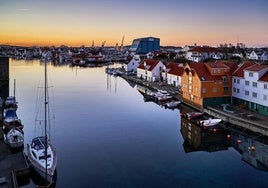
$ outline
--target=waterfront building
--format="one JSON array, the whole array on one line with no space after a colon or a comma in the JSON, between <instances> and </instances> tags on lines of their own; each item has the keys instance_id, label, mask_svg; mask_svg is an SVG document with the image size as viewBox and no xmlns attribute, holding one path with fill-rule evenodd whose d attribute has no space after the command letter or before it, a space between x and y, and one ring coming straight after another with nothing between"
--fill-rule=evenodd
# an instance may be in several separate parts
<instances>
[{"instance_id":1,"label":"waterfront building","mask_svg":"<svg viewBox=\"0 0 268 188\"><path fill-rule=\"evenodd\" d=\"M129 50L131 52L133 52L137 54L147 54L147 53L155 51L159 51L160 49L160 40L159 38L151 37L145 37L147 38L142 38L134 39L131 46Z\"/></svg>"},{"instance_id":2,"label":"waterfront building","mask_svg":"<svg viewBox=\"0 0 268 188\"><path fill-rule=\"evenodd\" d=\"M182 93L182 99L186 102L200 109L206 106L217 105L228 103L230 103L231 99L232 78L232 74L237 67L237 62L217 61L214 63L197 63L193 62L189 63L186 63L184 67L184 71L182 75L182 85L181 89Z\"/></svg>"},{"instance_id":3,"label":"waterfront building","mask_svg":"<svg viewBox=\"0 0 268 188\"><path fill-rule=\"evenodd\" d=\"M184 70L183 64L173 63L175 62L171 62L164 66L162 74L163 80L166 81L167 84L177 87L181 88L181 77Z\"/></svg>"},{"instance_id":4,"label":"waterfront building","mask_svg":"<svg viewBox=\"0 0 268 188\"><path fill-rule=\"evenodd\" d=\"M233 84L232 95L232 103L242 105L247 108L252 110L257 111L261 114L268 115L268 65L264 65L253 62L245 62L234 72L232 80Z\"/></svg>"},{"instance_id":5,"label":"waterfront building","mask_svg":"<svg viewBox=\"0 0 268 188\"><path fill-rule=\"evenodd\" d=\"M205 46L206 47L202 46L204 47L196 47L186 52L186 59L187 59L194 62L199 62L203 61L207 59L223 59L224 57L224 55L219 49L211 47Z\"/></svg>"},{"instance_id":6,"label":"waterfront building","mask_svg":"<svg viewBox=\"0 0 268 188\"><path fill-rule=\"evenodd\" d=\"M162 80L162 76L161 73L163 69L164 65L162 61L158 60L144 59L140 64L137 69L137 77L149 81L153 82Z\"/></svg>"},{"instance_id":7,"label":"waterfront building","mask_svg":"<svg viewBox=\"0 0 268 188\"><path fill-rule=\"evenodd\" d=\"M140 61L140 56L138 55L134 55L134 57L126 64L124 64L124 68L126 72L137 72L137 67L139 66L141 59Z\"/></svg>"}]
</instances>

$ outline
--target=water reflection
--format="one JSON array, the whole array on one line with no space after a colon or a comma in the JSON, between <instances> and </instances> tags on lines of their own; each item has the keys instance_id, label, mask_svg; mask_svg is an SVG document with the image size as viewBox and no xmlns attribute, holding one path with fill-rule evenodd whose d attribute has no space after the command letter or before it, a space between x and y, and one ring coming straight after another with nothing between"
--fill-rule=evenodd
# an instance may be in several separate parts
<instances>
[{"instance_id":1,"label":"water reflection","mask_svg":"<svg viewBox=\"0 0 268 188\"><path fill-rule=\"evenodd\" d=\"M183 137L184 141L183 146L186 153L190 152L199 151L205 151L212 152L222 150L227 150L230 145L230 141L227 136L229 132L219 127L214 127L216 128L211 129L204 127L202 127L183 117L181 119L182 124L181 125L181 133Z\"/></svg>"},{"instance_id":2,"label":"water reflection","mask_svg":"<svg viewBox=\"0 0 268 188\"><path fill-rule=\"evenodd\" d=\"M256 168L260 170L268 170L268 140L260 136L252 135L242 132L244 131L239 131L235 129L231 129L231 135L230 133L231 139L231 143L234 148L239 152L240 152L242 156L242 160L246 162Z\"/></svg>"},{"instance_id":3,"label":"water reflection","mask_svg":"<svg viewBox=\"0 0 268 188\"><path fill-rule=\"evenodd\" d=\"M252 135L244 132L244 130L239 130L233 128L225 129L219 125L215 127L211 128L202 127L193 122L183 117L181 119L181 133L184 140L183 146L185 153L199 151L204 151L211 152L223 150L228 150L229 147L232 147L238 151L242 156L242 160L251 165L257 169L262 170L268 170L268 140L260 136Z\"/></svg>"}]
</instances>

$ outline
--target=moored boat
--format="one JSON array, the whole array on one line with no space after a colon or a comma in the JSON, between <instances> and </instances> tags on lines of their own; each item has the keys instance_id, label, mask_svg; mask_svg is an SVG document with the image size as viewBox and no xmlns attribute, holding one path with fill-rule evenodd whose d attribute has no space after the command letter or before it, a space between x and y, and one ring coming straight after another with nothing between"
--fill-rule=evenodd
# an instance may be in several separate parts
<instances>
[{"instance_id":1,"label":"moored boat","mask_svg":"<svg viewBox=\"0 0 268 188\"><path fill-rule=\"evenodd\" d=\"M187 119L197 119L202 117L203 115L203 113L201 112L188 112L190 113L186 113L186 115L185 115Z\"/></svg>"},{"instance_id":2,"label":"moored boat","mask_svg":"<svg viewBox=\"0 0 268 188\"><path fill-rule=\"evenodd\" d=\"M221 119L217 119L216 117L216 119L210 118L209 119L203 120L200 121L201 126L210 127L210 126L214 126L221 122L222 120Z\"/></svg>"},{"instance_id":3,"label":"moored boat","mask_svg":"<svg viewBox=\"0 0 268 188\"><path fill-rule=\"evenodd\" d=\"M179 106L181 102L179 101L170 101L172 102L168 102L165 104L167 108L174 108L178 107L178 104Z\"/></svg>"},{"instance_id":4,"label":"moored boat","mask_svg":"<svg viewBox=\"0 0 268 188\"><path fill-rule=\"evenodd\" d=\"M19 148L23 146L24 142L24 135L23 131L16 127L14 127L8 131L7 134L4 134L4 139L6 144L10 146L12 148Z\"/></svg>"},{"instance_id":5,"label":"moored boat","mask_svg":"<svg viewBox=\"0 0 268 188\"><path fill-rule=\"evenodd\" d=\"M3 122L3 130L5 134L14 127L19 128L21 130L22 130L24 126L22 125L21 120L17 117L16 110L14 109L9 109L7 110L6 110Z\"/></svg>"},{"instance_id":6,"label":"moored boat","mask_svg":"<svg viewBox=\"0 0 268 188\"><path fill-rule=\"evenodd\" d=\"M31 144L27 144L27 150L28 160L30 161L30 165L35 169L37 173L49 182L52 183L55 179L56 167L57 161L56 152L54 148L48 139L47 138L47 141L45 136L41 136L33 138Z\"/></svg>"},{"instance_id":7,"label":"moored boat","mask_svg":"<svg viewBox=\"0 0 268 188\"><path fill-rule=\"evenodd\" d=\"M17 102L15 96L10 96L6 98L4 104L4 108L7 109L12 109L10 108L14 109L17 109L18 105L17 107Z\"/></svg>"},{"instance_id":8,"label":"moored boat","mask_svg":"<svg viewBox=\"0 0 268 188\"><path fill-rule=\"evenodd\" d=\"M56 149L55 149L50 141L49 137L50 133L47 129L47 128L50 124L47 119L49 114L48 109L49 111L48 104L49 106L48 95L48 94L47 71L47 63L45 63L45 76L44 99L44 112L44 122L39 125L44 126L42 129L44 128L44 135L40 135L33 138L31 144L27 144L27 147L26 154L30 163L30 164L41 177L43 177L46 182L53 183L56 179L56 170L57 160Z\"/></svg>"}]
</instances>

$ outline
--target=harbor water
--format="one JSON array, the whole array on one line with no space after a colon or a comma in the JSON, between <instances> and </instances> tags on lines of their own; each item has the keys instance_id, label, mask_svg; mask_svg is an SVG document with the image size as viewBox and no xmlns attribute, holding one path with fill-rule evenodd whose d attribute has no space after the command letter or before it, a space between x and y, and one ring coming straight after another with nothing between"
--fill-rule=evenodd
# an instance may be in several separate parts
<instances>
[{"instance_id":1,"label":"harbor water","mask_svg":"<svg viewBox=\"0 0 268 188\"><path fill-rule=\"evenodd\" d=\"M137 88L120 77L109 76L105 72L105 67L90 67L86 68L76 67L69 67L69 65L56 65L48 64L49 83L53 92L53 102L52 111L55 115L55 127L50 129L52 140L56 147L58 158L56 187L106 187L128 188L141 187L166 187L254 187L268 187L268 171L258 169L242 159L242 154L230 144L227 148L215 150L195 149L185 150L185 141L181 130L182 122L179 109L169 110L153 102L144 102L143 96ZM18 106L17 114L24 125L25 139L25 147L35 135L35 124L37 91L44 74L44 64L38 60L28 61L10 60L10 93L14 92L11 80L16 79L16 97L18 101ZM262 144L263 150L267 150L267 145ZM112 66L121 66L116 64Z\"/></svg>"}]
</instances>

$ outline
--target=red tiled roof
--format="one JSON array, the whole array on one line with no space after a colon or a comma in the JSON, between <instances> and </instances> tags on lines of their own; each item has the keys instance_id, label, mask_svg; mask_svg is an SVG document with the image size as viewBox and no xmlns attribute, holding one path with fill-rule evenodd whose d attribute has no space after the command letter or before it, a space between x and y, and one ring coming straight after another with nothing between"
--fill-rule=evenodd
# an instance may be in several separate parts
<instances>
[{"instance_id":1,"label":"red tiled roof","mask_svg":"<svg viewBox=\"0 0 268 188\"><path fill-rule=\"evenodd\" d=\"M184 70L184 67L179 65L180 64L176 63L170 62L166 67L168 73L171 74L179 76L181 76Z\"/></svg>"},{"instance_id":2,"label":"red tiled roof","mask_svg":"<svg viewBox=\"0 0 268 188\"><path fill-rule=\"evenodd\" d=\"M194 73L196 73L202 82L203 81L211 81L215 80L215 77L212 76L208 70L205 65L205 63L200 63L190 62L192 63L188 63L188 64L191 69L191 70L189 71L194 70Z\"/></svg>"},{"instance_id":3,"label":"red tiled roof","mask_svg":"<svg viewBox=\"0 0 268 188\"><path fill-rule=\"evenodd\" d=\"M222 64L230 68L230 76L238 67L238 63L233 61L217 61L214 63L218 64Z\"/></svg>"},{"instance_id":4,"label":"red tiled roof","mask_svg":"<svg viewBox=\"0 0 268 188\"><path fill-rule=\"evenodd\" d=\"M268 82L268 71L258 80L261 81Z\"/></svg>"},{"instance_id":5,"label":"red tiled roof","mask_svg":"<svg viewBox=\"0 0 268 188\"><path fill-rule=\"evenodd\" d=\"M268 68L268 65L254 64L256 65L251 66L246 68L245 70L250 71L257 72L263 69Z\"/></svg>"},{"instance_id":6,"label":"red tiled roof","mask_svg":"<svg viewBox=\"0 0 268 188\"><path fill-rule=\"evenodd\" d=\"M256 62L245 62L241 64L240 65L235 71L234 70L233 76L240 77L244 77L244 69L246 69L248 67L252 66L256 64Z\"/></svg>"},{"instance_id":7,"label":"red tiled roof","mask_svg":"<svg viewBox=\"0 0 268 188\"><path fill-rule=\"evenodd\" d=\"M209 52L218 52L220 51L216 48L212 47L196 47L188 51L191 52L198 52L202 53Z\"/></svg>"},{"instance_id":8,"label":"red tiled roof","mask_svg":"<svg viewBox=\"0 0 268 188\"><path fill-rule=\"evenodd\" d=\"M154 68L154 67L161 61L157 60L146 59L144 60L139 64L138 68L146 70L145 69L144 63L145 65L146 63L146 68L148 71L152 71Z\"/></svg>"}]
</instances>

